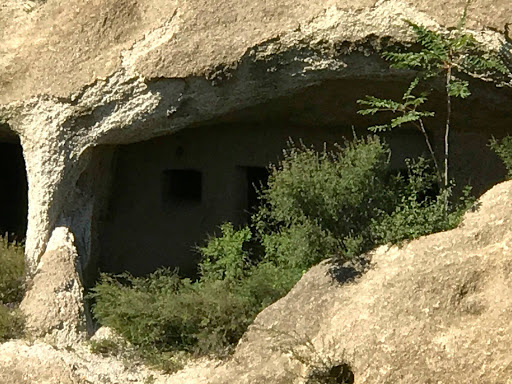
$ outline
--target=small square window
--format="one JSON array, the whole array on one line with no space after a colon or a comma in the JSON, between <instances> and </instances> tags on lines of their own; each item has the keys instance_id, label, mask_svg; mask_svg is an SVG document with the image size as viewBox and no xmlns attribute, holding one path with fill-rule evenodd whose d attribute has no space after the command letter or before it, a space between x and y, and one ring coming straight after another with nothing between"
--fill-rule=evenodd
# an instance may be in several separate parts
<instances>
[{"instance_id":1,"label":"small square window","mask_svg":"<svg viewBox=\"0 0 512 384\"><path fill-rule=\"evenodd\" d=\"M200 202L202 197L202 174L200 171L192 170L166 170L164 173L164 181L163 185L164 199L165 201L184 202Z\"/></svg>"}]
</instances>

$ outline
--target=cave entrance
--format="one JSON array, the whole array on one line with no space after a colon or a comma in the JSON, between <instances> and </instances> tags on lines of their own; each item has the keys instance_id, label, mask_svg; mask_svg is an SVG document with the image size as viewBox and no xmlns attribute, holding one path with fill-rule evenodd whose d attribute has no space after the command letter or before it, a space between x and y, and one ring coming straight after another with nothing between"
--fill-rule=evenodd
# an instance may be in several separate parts
<instances>
[{"instance_id":1,"label":"cave entrance","mask_svg":"<svg viewBox=\"0 0 512 384\"><path fill-rule=\"evenodd\" d=\"M7 234L10 241L21 241L25 239L27 226L28 202L27 192L28 192L26 171L22 148L19 142L15 138L0 142L0 236Z\"/></svg>"},{"instance_id":2,"label":"cave entrance","mask_svg":"<svg viewBox=\"0 0 512 384\"><path fill-rule=\"evenodd\" d=\"M286 127L270 124L238 124L226 123L185 129L175 134L137 143L117 146L115 153L109 199L101 225L98 241L100 253L98 261L100 270L115 273L128 271L136 275L147 274L160 267L178 268L182 275L194 277L200 255L196 247L205 245L208 236L218 233L220 224L230 222L237 226L247 223L251 210L259 201L254 187L266 183L268 176L267 167L279 159L290 137L297 141L301 138L321 147L324 140L339 141L345 135L352 135L351 128L329 127L314 130L309 127L291 126Z\"/></svg>"},{"instance_id":3,"label":"cave entrance","mask_svg":"<svg viewBox=\"0 0 512 384\"><path fill-rule=\"evenodd\" d=\"M127 271L135 275L144 275L161 267L178 268L182 276L196 277L199 258L198 246L204 246L209 236L218 234L220 225L227 221L239 226L246 224L260 201L256 191L266 184L268 179L268 166L279 160L290 139L297 143L301 140L322 151L325 142L330 149L336 143L353 137L352 126L326 126L314 127L278 123L272 124L227 124L196 127L183 130L175 134L137 143L118 146L115 151L109 198L99 231L99 269L105 272L116 273ZM409 148L416 146L423 148L422 137L406 136Z\"/></svg>"},{"instance_id":4,"label":"cave entrance","mask_svg":"<svg viewBox=\"0 0 512 384\"><path fill-rule=\"evenodd\" d=\"M192 126L170 135L115 147L105 208L97 227L98 265L101 271L117 273L127 271L135 275L144 275L161 267L178 268L183 275L195 277L199 256L197 247L205 245L208 236L217 234L222 223L230 222L237 226L247 223L253 206L259 203L254 187L266 182L268 176L266 168L280 159L290 139L297 145L313 146L318 150L353 139L354 133L359 137L368 135L367 127L381 122L357 114L358 107L356 100L372 94L394 99L401 96L406 85L402 82L366 81L357 79L326 82L268 102L227 114L214 120ZM479 121L475 119L462 126L463 116L453 116L464 129L452 131L452 148L464 148L465 157L454 152L451 160L452 176L463 186L466 178L481 182L482 187L491 185L492 178L500 177L498 173L489 168L498 161L486 146L491 132L481 132ZM423 135L413 127L403 127L383 136L392 151L390 168L398 170L403 168L405 159L429 155ZM443 147L443 123L431 123L430 128L435 149L439 154Z\"/></svg>"}]
</instances>

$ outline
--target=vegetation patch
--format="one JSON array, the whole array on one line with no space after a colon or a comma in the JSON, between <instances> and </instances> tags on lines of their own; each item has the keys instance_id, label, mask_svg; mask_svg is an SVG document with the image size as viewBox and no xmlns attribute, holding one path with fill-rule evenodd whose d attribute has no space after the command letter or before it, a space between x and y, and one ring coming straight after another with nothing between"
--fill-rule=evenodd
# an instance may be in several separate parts
<instances>
[{"instance_id":1,"label":"vegetation patch","mask_svg":"<svg viewBox=\"0 0 512 384\"><path fill-rule=\"evenodd\" d=\"M392 173L389 167L390 149L376 136L356 139L332 150L316 151L312 148L292 146L285 152L283 160L270 168L269 186L259 192L261 204L248 226L236 229L231 223L222 224L220 236L209 238L204 247L199 248L202 258L199 267L199 278L194 281L181 277L174 271L163 269L145 277L135 277L127 273L116 276L103 274L89 296L94 300L93 313L101 324L112 327L129 341L149 355L184 351L188 353L226 355L236 344L249 325L260 311L287 293L307 269L324 259L331 258L343 262L386 242L396 243L436 231L454 228L472 199L467 199L445 206L445 197L450 195L449 188L433 196L429 193L438 181L435 170L425 158L409 162L407 173Z\"/></svg>"},{"instance_id":2,"label":"vegetation patch","mask_svg":"<svg viewBox=\"0 0 512 384\"><path fill-rule=\"evenodd\" d=\"M9 242L6 235L4 238L0 237L0 341L4 341L13 338L20 337L23 332L23 318L18 308L24 294L25 286L24 248L18 244Z\"/></svg>"},{"instance_id":3,"label":"vegetation patch","mask_svg":"<svg viewBox=\"0 0 512 384\"><path fill-rule=\"evenodd\" d=\"M507 170L507 178L512 180L512 136L507 136L500 140L493 137L489 144L490 148L500 157L504 164Z\"/></svg>"}]
</instances>

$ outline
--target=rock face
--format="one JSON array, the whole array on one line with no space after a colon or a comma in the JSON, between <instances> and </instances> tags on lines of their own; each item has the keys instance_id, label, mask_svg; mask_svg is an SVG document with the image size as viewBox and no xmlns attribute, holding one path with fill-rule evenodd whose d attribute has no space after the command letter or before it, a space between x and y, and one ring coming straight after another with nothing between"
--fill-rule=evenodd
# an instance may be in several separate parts
<instances>
[{"instance_id":1,"label":"rock face","mask_svg":"<svg viewBox=\"0 0 512 384\"><path fill-rule=\"evenodd\" d=\"M74 234L83 267L94 269L94 245L97 211L104 188L99 182L107 177L104 170L110 167L103 149L114 144L137 142L222 118L232 113L335 80L400 80L404 75L391 72L375 53L383 46L407 41L410 37L404 18L434 28L453 27L462 11L465 1L449 2L438 0L425 6L423 1L380 0L338 1L277 0L169 1L156 0L96 1L81 0L36 2L8 0L0 8L0 111L0 131L19 137L25 158L29 188L29 206L26 248L29 270L34 273L53 231L57 226L66 226ZM512 21L512 5L506 0L477 0L471 3L467 26L478 32L480 37L497 47L504 44L502 31L506 23ZM508 94L504 91L498 96L473 100L479 107L492 106L481 122L476 114L461 117L465 131L472 123L466 142L477 143L483 151L490 132L478 137L483 126L494 126L496 137L505 133L510 124ZM365 121L353 122L346 116L345 123L367 126Z\"/></svg>"},{"instance_id":2,"label":"rock face","mask_svg":"<svg viewBox=\"0 0 512 384\"><path fill-rule=\"evenodd\" d=\"M73 348L59 349L42 342L29 343L25 341L12 341L0 345L0 383L5 384L91 384L126 384L131 383L140 384L151 383L151 376L155 379L162 375L156 372L151 372L139 363L131 362L128 367L121 358L109 357L92 354L87 346L77 346Z\"/></svg>"},{"instance_id":3,"label":"rock face","mask_svg":"<svg viewBox=\"0 0 512 384\"><path fill-rule=\"evenodd\" d=\"M371 253L370 269L360 276L347 280L347 271L325 262L309 270L288 295L262 312L240 342L233 357L226 362L198 362L171 376L151 372L141 367L135 373L115 359L93 356L82 348L57 350L42 343L30 344L20 341L0 344L0 380L5 376L8 383L22 383L31 381L9 381L10 377L32 378L41 383L48 377L63 377L62 383L95 383L154 382L162 384L287 383L335 383L343 372L356 383L378 384L383 383L463 383L508 383L512 374L510 347L512 340L512 285L511 281L512 243L512 181L496 186L482 197L476 211L467 213L462 224L454 230L423 237L398 247L380 247Z\"/></svg>"},{"instance_id":4,"label":"rock face","mask_svg":"<svg viewBox=\"0 0 512 384\"><path fill-rule=\"evenodd\" d=\"M323 125L344 125L364 129L369 125L365 119L352 120L354 101L334 103L328 114L321 108L311 113L313 101L374 92L376 88L398 94L408 75L390 70L377 53L384 47L409 42L410 36L404 18L435 29L445 29L456 24L466 1L374 0L270 0L69 0L28 1L6 0L0 7L0 140L19 140L23 150L28 180L28 220L26 255L30 275L41 274L35 281L39 286L54 273L39 267L44 255L56 265L65 264L66 274L73 274L71 265L82 266L70 280L89 286L98 268L98 229L108 208L108 181L115 163L114 147L171 134L184 128L225 123L238 124L258 118L274 106L273 113L281 117L279 124L291 124L294 116L308 118L310 123L324 118ZM481 83L466 112L452 117L460 125L458 144L454 146L474 155L465 180L490 176L479 188L484 189L500 178L496 157L481 162L480 153L490 156L486 144L490 134L501 136L510 130L510 92ZM512 4L507 0L474 0L469 9L467 27L489 46L506 52L509 48L502 33L507 23L512 22ZM47 248L55 228L66 228L73 240L80 263L69 264L71 252L63 242L64 250L52 251ZM297 96L294 110L286 110L280 102L284 98ZM434 125L433 132L436 149L441 154L442 138ZM41 325L43 334L57 325L43 326L49 318L32 322ZM463 166L469 164L461 154L453 153ZM57 305L60 301L52 292L49 305ZM328 120L332 111L343 111L336 119ZM70 313L80 314L81 309L75 307ZM54 307L50 313L60 319ZM336 90L326 95L327 88Z\"/></svg>"},{"instance_id":5,"label":"rock face","mask_svg":"<svg viewBox=\"0 0 512 384\"><path fill-rule=\"evenodd\" d=\"M54 230L47 249L40 262L34 278L31 282L21 307L26 317L26 330L30 337L42 338L53 344L62 346L73 345L85 339L86 333L86 315L84 304L82 280L78 274L80 270L79 259L72 234L65 228L60 227Z\"/></svg>"}]
</instances>

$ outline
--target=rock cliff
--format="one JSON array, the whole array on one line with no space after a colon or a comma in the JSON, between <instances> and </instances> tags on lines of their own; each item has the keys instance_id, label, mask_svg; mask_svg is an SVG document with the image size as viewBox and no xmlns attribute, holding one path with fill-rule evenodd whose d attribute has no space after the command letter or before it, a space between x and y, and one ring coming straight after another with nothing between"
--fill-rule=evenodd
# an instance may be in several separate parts
<instances>
[{"instance_id":1,"label":"rock cliff","mask_svg":"<svg viewBox=\"0 0 512 384\"><path fill-rule=\"evenodd\" d=\"M411 39L405 18L437 30L455 26L466 1L374 0L170 0L50 0L43 2L7 0L0 5L0 139L19 141L23 149L28 181L28 223L26 255L30 275L42 272L33 282L42 285L55 274L39 264L46 259L54 262L61 257L73 286L66 291L66 275L44 292L53 312L66 294L74 295L68 315L80 318L43 318L39 328L54 334L61 323L70 325L73 334L85 324L80 284L88 285L97 270L94 240L97 235L98 212L105 203L105 184L112 166L112 146L141 141L228 118L234 113L274 101L329 82L349 80L352 86L360 81L404 82L404 73L392 71L377 53L384 47L406 43ZM506 346L508 341L507 263L509 254L510 184L501 184L486 195L478 212L468 215L462 227L450 233L434 235L402 247L375 251L373 269L355 283L338 286L326 277L327 264L314 268L287 298L262 313L238 349L235 359L197 382L222 382L221 375L244 382L287 380L284 370L292 353L271 352L257 327L268 328L280 307L287 317L276 321L276 332L307 338L306 344L320 350L333 342L338 346L321 354L331 361L346 361L358 380L401 382L449 382L448 377L456 377L460 381L504 382L509 374ZM503 31L512 20L512 4L507 0L473 0L466 25L488 46L508 50ZM499 135L510 131L510 92L492 89L472 102L483 112L482 118L470 113L460 117L478 131L491 125ZM21 341L1 345L3 372L22 369L11 355L32 350ZM489 132L481 137L470 128L466 143L477 143L484 149ZM62 244L48 245L55 230L68 233ZM37 330L38 309L26 302L25 307ZM339 89L340 94L352 94L353 88ZM37 300L37 289L26 300ZM245 360L245 365L236 365L236 359ZM308 320L306 313L318 316Z\"/></svg>"},{"instance_id":2,"label":"rock cliff","mask_svg":"<svg viewBox=\"0 0 512 384\"><path fill-rule=\"evenodd\" d=\"M27 241L27 259L31 272L35 270L53 230L59 226L68 226L75 236L84 268L90 264L91 225L96 196L102 191L95 181L102 174L102 155L94 150L99 146L140 141L216 119L229 113L266 102L322 82L340 79L378 80L398 78L374 53L379 47L407 41L410 37L404 18L434 28L446 28L456 24L465 2L438 0L434 2L392 0L324 1L289 0L285 1L223 0L164 1L158 0L83 0L39 2L8 0L0 7L0 123L1 132L19 137L25 158L29 187L29 211ZM507 23L512 21L512 5L506 0L475 0L470 6L467 26L480 33L483 39L498 46L504 42L502 33ZM500 116L500 99L494 98L493 113ZM502 117L496 125L505 124Z\"/></svg>"}]
</instances>

